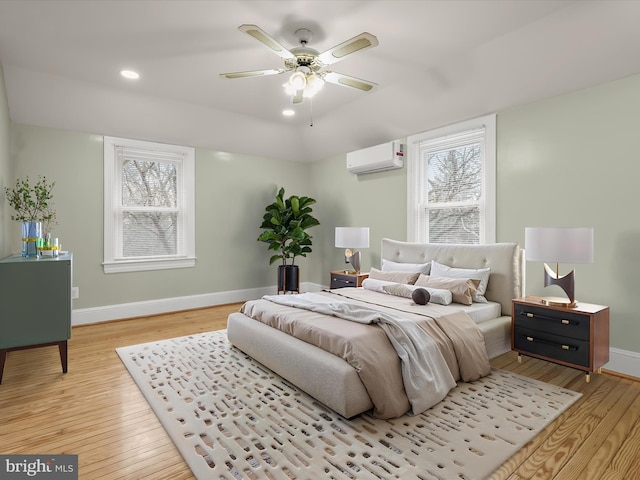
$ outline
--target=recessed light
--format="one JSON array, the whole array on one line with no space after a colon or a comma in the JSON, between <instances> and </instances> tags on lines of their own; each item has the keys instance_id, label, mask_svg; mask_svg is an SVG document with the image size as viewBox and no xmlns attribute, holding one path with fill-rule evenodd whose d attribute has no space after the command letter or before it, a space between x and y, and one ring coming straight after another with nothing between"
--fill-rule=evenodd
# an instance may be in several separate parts
<instances>
[{"instance_id":1,"label":"recessed light","mask_svg":"<svg viewBox=\"0 0 640 480\"><path fill-rule=\"evenodd\" d=\"M295 115L295 111L291 109L285 109L287 110L283 110L282 114L285 116L291 116Z\"/></svg>"},{"instance_id":2,"label":"recessed light","mask_svg":"<svg viewBox=\"0 0 640 480\"><path fill-rule=\"evenodd\" d=\"M123 77L128 79L132 79L134 80L139 78L139 74L137 72L130 70L122 70L120 73Z\"/></svg>"}]
</instances>

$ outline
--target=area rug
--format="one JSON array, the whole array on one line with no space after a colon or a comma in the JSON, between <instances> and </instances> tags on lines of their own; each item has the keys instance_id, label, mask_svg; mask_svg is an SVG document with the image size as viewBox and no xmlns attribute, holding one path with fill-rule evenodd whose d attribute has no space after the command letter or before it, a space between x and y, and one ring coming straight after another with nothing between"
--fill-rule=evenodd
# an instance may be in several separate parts
<instances>
[{"instance_id":1,"label":"area rug","mask_svg":"<svg viewBox=\"0 0 640 480\"><path fill-rule=\"evenodd\" d=\"M423 414L382 421L366 414L346 420L228 343L224 330L116 349L119 356L197 479L223 480L368 479L470 480L486 478L505 461L580 397L578 393L540 382L504 370L494 369L490 375L472 383L461 383L440 403Z\"/></svg>"}]
</instances>

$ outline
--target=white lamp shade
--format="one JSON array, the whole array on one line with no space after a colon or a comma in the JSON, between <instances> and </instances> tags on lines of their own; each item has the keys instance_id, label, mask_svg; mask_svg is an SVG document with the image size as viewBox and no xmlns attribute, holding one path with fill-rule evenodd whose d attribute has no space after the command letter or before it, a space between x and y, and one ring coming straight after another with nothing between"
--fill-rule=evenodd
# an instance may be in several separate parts
<instances>
[{"instance_id":1,"label":"white lamp shade","mask_svg":"<svg viewBox=\"0 0 640 480\"><path fill-rule=\"evenodd\" d=\"M594 229L590 227L525 227L525 245L526 259L530 261L557 263L594 263Z\"/></svg>"},{"instance_id":2,"label":"white lamp shade","mask_svg":"<svg viewBox=\"0 0 640 480\"><path fill-rule=\"evenodd\" d=\"M335 232L335 248L369 248L369 227L336 227Z\"/></svg>"}]
</instances>

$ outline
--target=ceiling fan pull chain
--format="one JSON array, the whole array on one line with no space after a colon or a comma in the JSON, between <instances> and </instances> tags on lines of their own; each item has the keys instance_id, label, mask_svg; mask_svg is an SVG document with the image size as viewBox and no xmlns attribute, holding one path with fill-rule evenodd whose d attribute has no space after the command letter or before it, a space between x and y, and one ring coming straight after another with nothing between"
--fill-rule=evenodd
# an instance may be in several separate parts
<instances>
[{"instance_id":1,"label":"ceiling fan pull chain","mask_svg":"<svg viewBox=\"0 0 640 480\"><path fill-rule=\"evenodd\" d=\"M313 127L313 100L312 96L309 100L310 106L310 127Z\"/></svg>"}]
</instances>

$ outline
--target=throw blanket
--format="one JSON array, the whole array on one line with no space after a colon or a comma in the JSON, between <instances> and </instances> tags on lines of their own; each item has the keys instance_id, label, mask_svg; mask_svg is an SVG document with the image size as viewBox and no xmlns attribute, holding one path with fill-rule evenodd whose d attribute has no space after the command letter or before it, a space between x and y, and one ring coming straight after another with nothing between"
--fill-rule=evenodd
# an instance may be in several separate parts
<instances>
[{"instance_id":1,"label":"throw blanket","mask_svg":"<svg viewBox=\"0 0 640 480\"><path fill-rule=\"evenodd\" d=\"M377 324L383 329L401 360L403 383L413 414L419 414L441 401L456 384L444 358L435 341L413 322L396 315L381 312L374 309L355 304L328 298L324 296L311 293L306 293L293 296L281 295L264 296L263 298L272 302L334 316L346 320L368 324Z\"/></svg>"}]
</instances>

